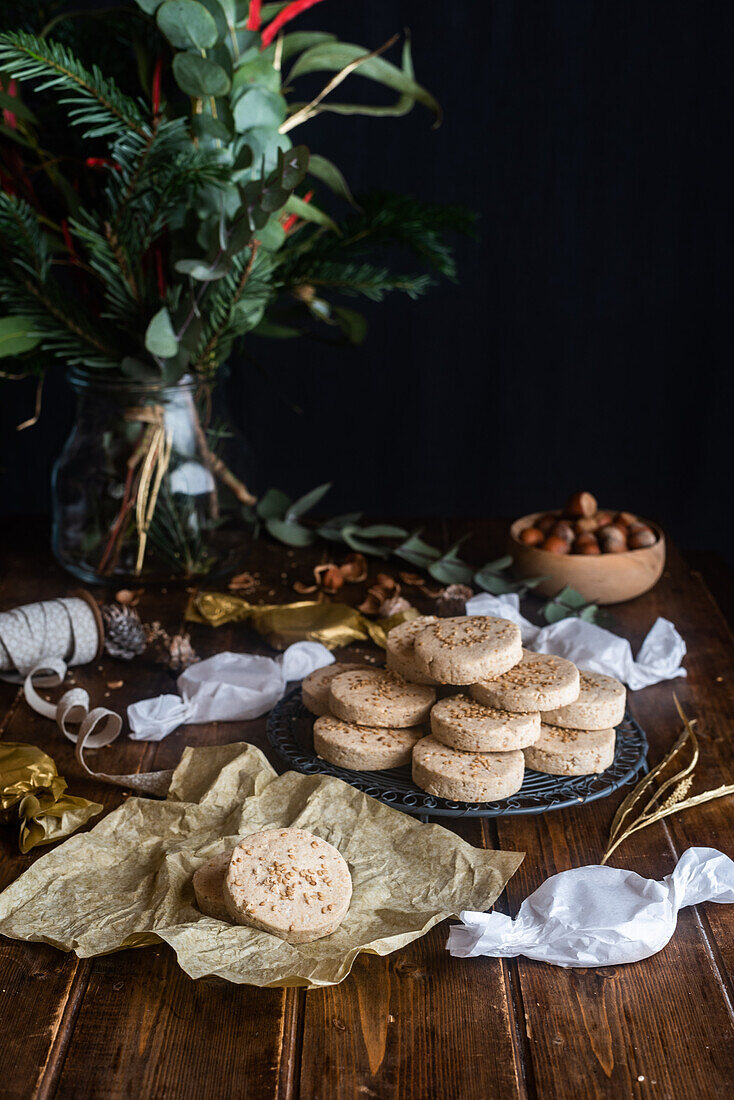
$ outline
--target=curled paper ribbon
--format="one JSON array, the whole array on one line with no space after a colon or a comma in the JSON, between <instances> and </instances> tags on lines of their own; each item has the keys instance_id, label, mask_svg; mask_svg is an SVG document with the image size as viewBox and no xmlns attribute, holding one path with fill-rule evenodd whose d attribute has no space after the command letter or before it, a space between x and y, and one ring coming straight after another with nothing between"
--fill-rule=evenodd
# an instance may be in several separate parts
<instances>
[{"instance_id":1,"label":"curled paper ribbon","mask_svg":"<svg viewBox=\"0 0 734 1100\"><path fill-rule=\"evenodd\" d=\"M519 612L519 596L515 592L496 596L481 594L468 600L466 605L467 615L493 615L509 619L520 627L523 644L531 650L567 658L582 668L613 676L627 684L632 691L663 681L688 675L680 664L686 652L686 645L672 623L663 618L658 618L646 637L635 661L629 641L595 624L571 617L544 627L536 627Z\"/></svg>"},{"instance_id":2,"label":"curled paper ribbon","mask_svg":"<svg viewBox=\"0 0 734 1100\"><path fill-rule=\"evenodd\" d=\"M122 728L122 720L119 714L104 707L90 708L90 699L86 690L76 687L64 693L56 705L41 698L36 690L36 684L52 687L63 683L66 675L66 664L59 658L49 658L28 672L24 684L24 695L31 708L44 717L54 720L65 737L76 745L75 756L83 771L93 779L153 795L165 796L173 773L169 771L116 775L96 771L90 768L84 758L84 748L97 748L108 745L117 738Z\"/></svg>"},{"instance_id":3,"label":"curled paper ribbon","mask_svg":"<svg viewBox=\"0 0 734 1100\"><path fill-rule=\"evenodd\" d=\"M101 654L104 634L100 612L92 597L83 591L77 596L50 600L22 606L13 610L0 613L0 677L17 682L52 658L59 658L71 666L89 663Z\"/></svg>"},{"instance_id":4,"label":"curled paper ribbon","mask_svg":"<svg viewBox=\"0 0 734 1100\"><path fill-rule=\"evenodd\" d=\"M587 967L635 962L655 954L669 942L675 930L679 909L704 902L734 903L734 862L721 852L710 848L690 848L683 854L673 872L661 881L646 879L633 872L599 865L567 870L549 878L521 904L516 920L497 912L487 913L464 911L459 914L462 924L451 927L447 947L453 956L526 957L566 967Z\"/></svg>"}]
</instances>

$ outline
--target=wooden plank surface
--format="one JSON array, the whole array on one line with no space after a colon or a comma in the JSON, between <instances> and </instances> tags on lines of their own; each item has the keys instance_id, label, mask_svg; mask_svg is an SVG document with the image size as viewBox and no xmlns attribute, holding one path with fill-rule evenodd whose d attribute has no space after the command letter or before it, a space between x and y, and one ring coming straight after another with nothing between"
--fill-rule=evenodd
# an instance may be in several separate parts
<instances>
[{"instance_id":1,"label":"wooden plank surface","mask_svg":"<svg viewBox=\"0 0 734 1100\"><path fill-rule=\"evenodd\" d=\"M404 950L384 959L365 955L339 987L313 991L261 991L209 979L192 982L177 968L174 954L163 945L82 961L46 946L0 940L0 1095L11 1097L267 1097L329 1100L344 1097L471 1100L493 1097L718 1097L729 1093L734 1076L731 975L734 964L734 909L710 904L683 912L673 942L656 957L630 967L564 970L522 960L452 960L445 950L446 924ZM705 584L672 550L666 576L650 595L612 610L613 627L638 644L659 613L673 619L688 643L688 679L647 689L632 696L632 710L649 734L653 761L663 753L677 731L671 687L700 725L702 756L695 789L733 781L732 720L734 713L734 662L731 632ZM529 854L498 906L510 913L549 873L599 859L620 794L572 811L456 826L470 843L524 850ZM619 850L612 863L658 878L672 870L677 854L693 843L730 848L732 803L712 803L643 832ZM120 772L175 766L184 745L250 740L266 749L263 720L253 723L189 726L159 743L134 743L123 737L96 756L101 768ZM0 608L71 592L76 585L51 563L42 534L32 528L5 551L0 576ZM39 744L51 752L74 792L116 806L124 793L80 778L69 746L50 723L32 714L10 685L0 684L0 736ZM124 708L131 700L173 689L170 674L141 660L128 667L108 659L72 674L95 698ZM254 549L252 568L262 573L265 600L293 599L292 580L306 579L321 550L290 554L263 542ZM225 648L266 651L245 627L236 625L218 630L194 627L194 644L202 657ZM144 595L140 607L144 620L160 619L169 629L179 624L187 593L181 588ZM19 856L14 833L0 833L0 887L9 883L44 850ZM502 548L502 523L477 522L465 553L478 563ZM466 525L443 525L428 534L445 545ZM342 595L357 601L364 590L354 586Z\"/></svg>"}]
</instances>

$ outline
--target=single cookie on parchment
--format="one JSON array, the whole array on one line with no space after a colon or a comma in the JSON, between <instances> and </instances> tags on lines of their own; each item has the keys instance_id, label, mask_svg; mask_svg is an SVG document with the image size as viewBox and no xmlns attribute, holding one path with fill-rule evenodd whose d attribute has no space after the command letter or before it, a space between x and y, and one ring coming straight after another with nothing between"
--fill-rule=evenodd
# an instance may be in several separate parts
<instances>
[{"instance_id":1,"label":"single cookie on parchment","mask_svg":"<svg viewBox=\"0 0 734 1100\"><path fill-rule=\"evenodd\" d=\"M335 847L311 833L300 829L268 829L245 837L233 851L225 879L223 895L229 915L236 923L261 929L291 943L306 943L334 933L348 911L352 892L352 883L347 863Z\"/></svg>"},{"instance_id":2,"label":"single cookie on parchment","mask_svg":"<svg viewBox=\"0 0 734 1100\"><path fill-rule=\"evenodd\" d=\"M479 703L465 694L457 694L439 700L432 709L430 717L432 735L446 745L462 751L477 752L504 752L520 749L535 742L540 734L540 716L537 712L513 713Z\"/></svg>"},{"instance_id":3,"label":"single cookie on parchment","mask_svg":"<svg viewBox=\"0 0 734 1100\"><path fill-rule=\"evenodd\" d=\"M424 628L416 637L414 649L417 664L421 671L442 683L463 685L498 677L518 663L522 656L521 636L519 628L509 620L487 616L465 616L438 620Z\"/></svg>"},{"instance_id":4,"label":"single cookie on parchment","mask_svg":"<svg viewBox=\"0 0 734 1100\"><path fill-rule=\"evenodd\" d=\"M431 735L418 742L413 751L412 776L416 785L430 794L453 800L471 802L490 802L507 797L519 790L522 785L524 772L524 758L521 750L498 753L494 752L462 752L446 746Z\"/></svg>"},{"instance_id":5,"label":"single cookie on parchment","mask_svg":"<svg viewBox=\"0 0 734 1100\"><path fill-rule=\"evenodd\" d=\"M337 766L358 771L375 771L404 766L411 762L413 746L428 732L424 727L391 728L385 727L365 727L345 722L330 715L319 717L313 725L314 749L318 756Z\"/></svg>"},{"instance_id":6,"label":"single cookie on parchment","mask_svg":"<svg viewBox=\"0 0 734 1100\"><path fill-rule=\"evenodd\" d=\"M471 696L481 703L513 712L546 711L573 703L579 696L580 684L579 671L571 661L558 656L523 650L522 657L519 663L496 679L478 682L471 687Z\"/></svg>"},{"instance_id":7,"label":"single cookie on parchment","mask_svg":"<svg viewBox=\"0 0 734 1100\"><path fill-rule=\"evenodd\" d=\"M329 688L334 677L344 672L355 668L354 664L335 662L316 670L304 678L301 686L303 703L310 712L318 716L329 714Z\"/></svg>"},{"instance_id":8,"label":"single cookie on parchment","mask_svg":"<svg viewBox=\"0 0 734 1100\"><path fill-rule=\"evenodd\" d=\"M223 892L225 877L233 851L229 850L212 858L197 869L193 876L193 885L197 907L206 915L218 920L231 923L231 917L225 904Z\"/></svg>"},{"instance_id":9,"label":"single cookie on parchment","mask_svg":"<svg viewBox=\"0 0 734 1100\"><path fill-rule=\"evenodd\" d=\"M592 671L580 669L580 690L577 699L570 704L560 708L550 708L542 714L542 721L547 724L573 729L590 730L603 730L617 726L624 718L626 702L626 690L623 684L613 677Z\"/></svg>"},{"instance_id":10,"label":"single cookie on parchment","mask_svg":"<svg viewBox=\"0 0 734 1100\"><path fill-rule=\"evenodd\" d=\"M438 621L436 616L422 616L401 623L391 629L386 638L386 662L387 668L409 681L414 683L435 685L437 681L427 674L419 667L415 654L415 641L419 634L429 625Z\"/></svg>"},{"instance_id":11,"label":"single cookie on parchment","mask_svg":"<svg viewBox=\"0 0 734 1100\"><path fill-rule=\"evenodd\" d=\"M379 669L358 669L342 673L331 681L329 707L331 713L342 720L360 725L401 728L419 725L426 719L436 698L435 689L431 686L408 683L390 671Z\"/></svg>"},{"instance_id":12,"label":"single cookie on parchment","mask_svg":"<svg viewBox=\"0 0 734 1100\"><path fill-rule=\"evenodd\" d=\"M594 730L593 731L563 728L541 724L541 733L535 744L523 750L527 767L543 773L554 775L577 776L602 772L612 765L614 759L616 734L614 729Z\"/></svg>"}]
</instances>

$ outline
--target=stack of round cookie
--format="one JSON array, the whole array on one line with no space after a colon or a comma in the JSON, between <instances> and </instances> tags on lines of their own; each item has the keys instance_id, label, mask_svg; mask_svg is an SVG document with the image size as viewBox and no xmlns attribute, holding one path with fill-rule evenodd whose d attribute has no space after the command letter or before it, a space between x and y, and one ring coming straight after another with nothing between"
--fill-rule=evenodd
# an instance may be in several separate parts
<instances>
[{"instance_id":1,"label":"stack of round cookie","mask_svg":"<svg viewBox=\"0 0 734 1100\"><path fill-rule=\"evenodd\" d=\"M424 790L439 797L468 802L495 801L515 793L522 785L525 766L551 774L578 775L605 770L614 760L615 726L623 719L626 689L611 677L579 670L565 658L522 650L519 627L507 620L486 616L439 619L427 615L393 627L387 638L387 671L331 665L303 681L304 703L318 716L314 726L314 746L318 755L339 766L359 770L378 770L412 763L413 781Z\"/></svg>"}]
</instances>

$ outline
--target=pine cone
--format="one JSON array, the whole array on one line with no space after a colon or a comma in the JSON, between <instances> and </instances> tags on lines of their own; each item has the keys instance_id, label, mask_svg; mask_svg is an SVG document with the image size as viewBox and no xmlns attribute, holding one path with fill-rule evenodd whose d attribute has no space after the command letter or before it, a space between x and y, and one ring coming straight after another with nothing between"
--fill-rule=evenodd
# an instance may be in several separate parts
<instances>
[{"instance_id":1,"label":"pine cone","mask_svg":"<svg viewBox=\"0 0 734 1100\"><path fill-rule=\"evenodd\" d=\"M124 660L130 660L143 653L147 645L146 634L137 611L132 606L114 603L103 606L101 612L105 630L104 649L110 656Z\"/></svg>"},{"instance_id":2,"label":"pine cone","mask_svg":"<svg viewBox=\"0 0 734 1100\"><path fill-rule=\"evenodd\" d=\"M189 633L176 634L172 636L166 632L158 621L147 625L145 629L149 647L149 653L155 663L160 664L175 673L179 673L199 660L192 646Z\"/></svg>"}]
</instances>

